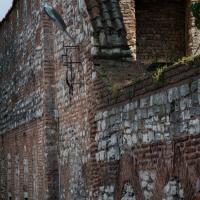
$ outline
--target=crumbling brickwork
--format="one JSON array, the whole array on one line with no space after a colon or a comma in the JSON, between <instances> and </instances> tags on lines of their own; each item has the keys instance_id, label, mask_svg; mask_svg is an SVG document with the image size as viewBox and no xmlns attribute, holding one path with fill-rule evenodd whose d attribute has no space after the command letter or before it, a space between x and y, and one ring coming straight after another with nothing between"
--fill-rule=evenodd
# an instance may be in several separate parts
<instances>
[{"instance_id":1,"label":"crumbling brickwork","mask_svg":"<svg viewBox=\"0 0 200 200\"><path fill-rule=\"evenodd\" d=\"M79 200L111 200L146 199L193 199L198 198L200 174L198 169L200 154L200 57L191 57L149 74L144 73L145 69L140 63L159 61L164 61L164 50L168 53L173 49L173 58L177 59L187 55L192 56L198 51L198 32L194 25L194 20L187 6L192 2L164 0L151 2L147 0L136 1L132 0L107 1L101 0L56 0L42 1L14 0L12 8L0 25L0 52L0 199L27 199L42 200L46 199ZM66 24L69 35L73 38L74 42L49 19L43 9L43 2L48 2L60 13ZM164 33L167 39L167 45L161 46L161 39L158 35ZM159 19L160 28L154 22ZM148 40L147 44L143 43L144 39ZM160 51L153 54L155 49Z\"/></svg>"}]
</instances>

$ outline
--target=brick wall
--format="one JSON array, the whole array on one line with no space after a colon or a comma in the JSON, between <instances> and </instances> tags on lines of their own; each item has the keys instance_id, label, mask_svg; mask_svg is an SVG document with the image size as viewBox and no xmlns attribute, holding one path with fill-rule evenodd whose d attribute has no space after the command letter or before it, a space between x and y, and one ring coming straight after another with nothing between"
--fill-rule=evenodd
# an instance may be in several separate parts
<instances>
[{"instance_id":1,"label":"brick wall","mask_svg":"<svg viewBox=\"0 0 200 200\"><path fill-rule=\"evenodd\" d=\"M2 147L2 155L5 155L1 159L4 164L0 171L3 178L1 184L1 199L5 199L11 196L16 199L22 199L27 196L31 199L56 199L58 194L57 185L58 180L57 155L57 139L55 130L57 127L54 117L54 105L53 94L50 85L54 76L52 64L52 49L51 24L43 14L40 1L14 1L12 9L7 16L1 23L1 55L0 59L1 67L0 73L1 81L0 92L1 90L0 108L1 112L0 117L0 128Z\"/></svg>"},{"instance_id":2,"label":"brick wall","mask_svg":"<svg viewBox=\"0 0 200 200\"><path fill-rule=\"evenodd\" d=\"M67 25L67 31L75 39L75 44L49 20L42 10L42 1L15 1L12 10L0 26L1 40L0 71L0 135L0 191L1 199L5 199L11 196L17 199L22 199L27 196L31 199L96 199L141 199L158 198L156 194L162 195L163 188L173 188L180 197L189 194L185 181L192 181L191 192L194 187L199 176L193 168L199 163L199 57L187 63L175 65L169 68L162 76L164 82L156 83L151 76L134 83L129 81L136 77L136 67L132 62L131 52L134 60L136 56L136 25L134 1L123 0L118 2L92 1L66 1L54 0L49 2L59 11ZM115 90L113 81L123 85L122 90ZM173 197L174 193L166 190L163 197ZM194 48L194 43L187 44L190 48ZM186 172L191 178L184 178Z\"/></svg>"},{"instance_id":3,"label":"brick wall","mask_svg":"<svg viewBox=\"0 0 200 200\"><path fill-rule=\"evenodd\" d=\"M174 1L168 0L162 1L153 1L144 0L142 1L136 1L136 20L137 42L137 58L144 62L151 62L171 60L175 60L185 55L185 19L186 6L185 1Z\"/></svg>"},{"instance_id":4,"label":"brick wall","mask_svg":"<svg viewBox=\"0 0 200 200\"><path fill-rule=\"evenodd\" d=\"M102 199L122 199L131 193L131 198L146 199L161 199L165 196L182 195L182 197L184 192L184 198L189 199L189 191L193 191L193 199L197 198L194 190L199 176L195 168L198 164L199 156L199 135L200 131L199 110L199 58L185 65L177 65L168 69L164 74L163 84L156 84L150 77L138 82L123 89L117 94L112 92L109 88L105 89L107 84L104 79L103 83L101 78L96 80L96 88L98 100L98 110L95 115L96 133L95 139L97 143L96 158L100 171L96 180L99 186L96 191ZM169 191L164 195L164 187L171 187L171 181L174 182L174 177L178 177L179 187L175 181L175 194ZM125 192L124 188L128 187L128 183L132 188ZM191 182L191 188L187 188L185 184ZM168 186L165 181L169 181Z\"/></svg>"},{"instance_id":5,"label":"brick wall","mask_svg":"<svg viewBox=\"0 0 200 200\"><path fill-rule=\"evenodd\" d=\"M190 11L190 7L191 3L196 1L189 0L187 1L183 0L175 1L156 1L152 2L147 0L141 1L126 0L122 0L120 3L121 10L126 31L128 44L132 54L133 59L143 63L149 63L159 61L166 61L166 57L168 62L175 60L182 57L182 56L197 55L199 51L199 31L195 26L194 19ZM138 8L137 10L136 5Z\"/></svg>"},{"instance_id":6,"label":"brick wall","mask_svg":"<svg viewBox=\"0 0 200 200\"><path fill-rule=\"evenodd\" d=\"M82 2L72 1L57 2L55 0L53 5L59 9L67 25L67 30L74 39L75 40L75 44L71 41L54 25L54 50L55 84L54 83L55 91L55 103L58 114L58 121L59 167L59 194L60 199L89 199L89 194L88 179L89 173L86 169L89 158L89 147L90 143L89 136L90 131L89 118L89 109L90 102L89 91L91 75L93 65L90 59L90 54L91 46L90 41L92 28L86 8L86 4ZM71 74L76 74L75 78L71 80ZM67 82L68 82L73 85L68 85ZM71 59L72 63L68 63Z\"/></svg>"},{"instance_id":7,"label":"brick wall","mask_svg":"<svg viewBox=\"0 0 200 200\"><path fill-rule=\"evenodd\" d=\"M6 133L6 134L1 136L1 163L2 161L0 177L1 175L1 199L7 199L9 194L13 198L23 199L26 192L29 199L45 199L45 193L43 192L45 189L45 173L44 169L45 165L44 161L43 136L43 123L38 121L34 121L30 123L19 128Z\"/></svg>"}]
</instances>

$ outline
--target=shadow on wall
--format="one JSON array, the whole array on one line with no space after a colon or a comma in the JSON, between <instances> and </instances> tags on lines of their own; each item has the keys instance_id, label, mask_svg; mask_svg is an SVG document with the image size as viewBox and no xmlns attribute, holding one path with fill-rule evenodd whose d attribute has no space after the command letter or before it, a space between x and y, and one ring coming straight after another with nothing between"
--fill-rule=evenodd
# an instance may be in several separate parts
<instances>
[{"instance_id":1,"label":"shadow on wall","mask_svg":"<svg viewBox=\"0 0 200 200\"><path fill-rule=\"evenodd\" d=\"M165 0L161 1L157 0L153 1L149 0L136 0L136 27L137 55L137 59L143 63L166 62L173 62L179 58L185 56L186 52L186 43L185 39L186 27L185 28L186 10L187 8L185 0L176 0L178 1L170 0Z\"/></svg>"}]
</instances>

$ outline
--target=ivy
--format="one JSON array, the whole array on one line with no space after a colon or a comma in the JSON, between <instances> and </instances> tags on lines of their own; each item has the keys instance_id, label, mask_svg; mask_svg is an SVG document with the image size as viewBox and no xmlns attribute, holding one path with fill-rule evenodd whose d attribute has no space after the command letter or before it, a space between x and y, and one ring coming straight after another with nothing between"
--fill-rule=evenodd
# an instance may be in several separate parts
<instances>
[{"instance_id":1,"label":"ivy","mask_svg":"<svg viewBox=\"0 0 200 200\"><path fill-rule=\"evenodd\" d=\"M191 6L191 10L193 15L195 19L195 24L198 29L200 29L200 2L195 2L197 3L193 3Z\"/></svg>"}]
</instances>

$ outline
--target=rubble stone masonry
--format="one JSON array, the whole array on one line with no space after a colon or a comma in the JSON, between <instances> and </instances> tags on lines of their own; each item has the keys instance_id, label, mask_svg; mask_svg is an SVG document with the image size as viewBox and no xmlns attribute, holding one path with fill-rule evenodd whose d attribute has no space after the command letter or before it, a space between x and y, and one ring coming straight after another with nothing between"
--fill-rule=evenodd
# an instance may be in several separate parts
<instances>
[{"instance_id":1,"label":"rubble stone masonry","mask_svg":"<svg viewBox=\"0 0 200 200\"><path fill-rule=\"evenodd\" d=\"M196 56L199 52L199 32L195 27L194 20L188 7L192 1L176 0L140 0L47 0L14 0L13 5L6 17L0 24L0 199L67 200L145 200L198 199L200 190L200 82L200 57ZM51 21L44 12L42 6L44 2L48 2L61 14L67 26L67 31L74 40L74 42ZM143 64L150 64L155 61L170 62L179 60L178 62L153 73L146 73ZM167 44L163 45L163 37L167 38ZM171 60L164 55L172 54Z\"/></svg>"}]
</instances>

